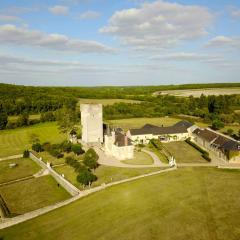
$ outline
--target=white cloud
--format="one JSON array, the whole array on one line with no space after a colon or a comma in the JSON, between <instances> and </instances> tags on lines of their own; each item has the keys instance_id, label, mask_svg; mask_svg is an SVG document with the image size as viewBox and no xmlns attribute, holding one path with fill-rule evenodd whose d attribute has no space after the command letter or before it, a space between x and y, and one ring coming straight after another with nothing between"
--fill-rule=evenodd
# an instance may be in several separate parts
<instances>
[{"instance_id":1,"label":"white cloud","mask_svg":"<svg viewBox=\"0 0 240 240\"><path fill-rule=\"evenodd\" d=\"M10 15L4 15L0 14L0 22L15 22L20 20L20 18L16 16Z\"/></svg>"},{"instance_id":2,"label":"white cloud","mask_svg":"<svg viewBox=\"0 0 240 240\"><path fill-rule=\"evenodd\" d=\"M52 14L57 15L68 15L69 13L69 8L67 6L57 5L52 7L51 7L48 9Z\"/></svg>"},{"instance_id":3,"label":"white cloud","mask_svg":"<svg viewBox=\"0 0 240 240\"><path fill-rule=\"evenodd\" d=\"M95 41L89 41L77 39L73 39L68 37L64 35L56 34L47 34L39 31L31 30L24 28L17 27L14 25L7 24L9 25L4 25L0 26L0 43L19 45L24 45L34 47L42 47L54 50L61 51L67 51L81 53L113 53L114 51L113 49Z\"/></svg>"},{"instance_id":4,"label":"white cloud","mask_svg":"<svg viewBox=\"0 0 240 240\"><path fill-rule=\"evenodd\" d=\"M175 3L170 3L163 1L156 1L151 3L144 3L138 8L133 8L115 12L109 21L107 26L103 27L99 30L102 33L107 33L117 37L125 44L132 46L137 49L151 49L172 47L182 41L195 39L203 36L207 34L207 28L210 24L212 22L213 16L207 8L191 5L183 5Z\"/></svg>"},{"instance_id":5,"label":"white cloud","mask_svg":"<svg viewBox=\"0 0 240 240\"><path fill-rule=\"evenodd\" d=\"M101 13L94 11L87 11L85 12L80 14L78 18L80 19L87 20L91 20L99 18L101 15Z\"/></svg>"},{"instance_id":6,"label":"white cloud","mask_svg":"<svg viewBox=\"0 0 240 240\"><path fill-rule=\"evenodd\" d=\"M240 49L240 38L238 37L231 37L221 36L217 36L209 41L205 46L207 47L216 48L225 48Z\"/></svg>"},{"instance_id":7,"label":"white cloud","mask_svg":"<svg viewBox=\"0 0 240 240\"><path fill-rule=\"evenodd\" d=\"M240 18L240 8L235 7L231 7L230 6L229 11L232 17L236 18Z\"/></svg>"}]
</instances>

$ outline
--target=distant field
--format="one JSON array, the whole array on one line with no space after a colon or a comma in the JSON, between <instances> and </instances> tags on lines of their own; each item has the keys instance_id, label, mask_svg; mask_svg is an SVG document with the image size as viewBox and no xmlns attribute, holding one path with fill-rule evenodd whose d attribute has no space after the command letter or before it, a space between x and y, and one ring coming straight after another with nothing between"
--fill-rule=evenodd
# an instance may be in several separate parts
<instances>
[{"instance_id":1,"label":"distant field","mask_svg":"<svg viewBox=\"0 0 240 240\"><path fill-rule=\"evenodd\" d=\"M151 165L153 164L153 160L151 156L148 154L144 152L140 152L136 151L134 153L134 157L133 159L123 160L122 162L127 164L140 165Z\"/></svg>"},{"instance_id":2,"label":"distant field","mask_svg":"<svg viewBox=\"0 0 240 240\"><path fill-rule=\"evenodd\" d=\"M87 103L101 104L106 105L113 105L113 104L122 102L125 103L139 103L141 102L136 100L122 99L81 99L80 97L78 104L79 106L82 102L82 104Z\"/></svg>"},{"instance_id":3,"label":"distant field","mask_svg":"<svg viewBox=\"0 0 240 240\"><path fill-rule=\"evenodd\" d=\"M34 174L38 172L41 169L35 162L28 158L21 158L19 159L15 159L11 160L3 161L0 162L0 183L6 182L29 176ZM9 164L12 163L16 163L17 165L16 167L10 168L9 169Z\"/></svg>"},{"instance_id":4,"label":"distant field","mask_svg":"<svg viewBox=\"0 0 240 240\"><path fill-rule=\"evenodd\" d=\"M141 240L155 240L159 239L166 240L239 240L239 235L240 217L239 219L240 206L239 202L240 196L239 183L240 175L240 171L236 170L226 170L211 168L184 168L171 172L140 179L136 181L115 186L93 194L68 205L33 219L0 231L0 236L5 240L37 240L43 239L54 240L58 239L65 240L91 240L95 239L102 240L130 240L134 239Z\"/></svg>"},{"instance_id":5,"label":"distant field","mask_svg":"<svg viewBox=\"0 0 240 240\"><path fill-rule=\"evenodd\" d=\"M0 187L0 193L7 205L12 215L16 215L25 213L42 207L47 206L66 199L71 196L60 186L58 188L57 182L50 176L42 176L44 177L35 178L4 186Z\"/></svg>"},{"instance_id":6,"label":"distant field","mask_svg":"<svg viewBox=\"0 0 240 240\"><path fill-rule=\"evenodd\" d=\"M40 114L31 114L33 115L29 115L29 119L32 120L40 119ZM11 122L16 122L19 117L20 116L8 116L8 120Z\"/></svg>"},{"instance_id":7,"label":"distant field","mask_svg":"<svg viewBox=\"0 0 240 240\"><path fill-rule=\"evenodd\" d=\"M154 95L165 95L167 94L182 97L187 97L191 95L195 97L199 97L202 95L200 94L209 95L227 95L240 94L240 88L238 87L234 88L214 88L196 89L178 90L170 90L155 92Z\"/></svg>"},{"instance_id":8,"label":"distant field","mask_svg":"<svg viewBox=\"0 0 240 240\"><path fill-rule=\"evenodd\" d=\"M165 143L163 144L168 151L175 157L177 163L207 163L207 162L201 155L201 153L194 148L185 142L183 141L181 142L175 142Z\"/></svg>"},{"instance_id":9,"label":"distant field","mask_svg":"<svg viewBox=\"0 0 240 240\"><path fill-rule=\"evenodd\" d=\"M9 130L1 130L0 133L0 157L9 156L22 153L24 149L27 149L31 147L30 138L31 134L37 134L39 137L41 142L45 142L47 141L53 143L57 143L65 139L67 137L63 134L59 133L59 130L56 122L49 122L45 123L42 123L27 127L25 127Z\"/></svg>"},{"instance_id":10,"label":"distant field","mask_svg":"<svg viewBox=\"0 0 240 240\"><path fill-rule=\"evenodd\" d=\"M170 126L182 120L178 118L168 117L161 117L157 118L135 118L127 119L111 120L105 121L115 127L121 127L125 129L134 128L139 128L143 126L148 123L148 124L152 124L158 126ZM201 127L207 127L208 125L204 123L200 122L197 122L195 123Z\"/></svg>"},{"instance_id":11,"label":"distant field","mask_svg":"<svg viewBox=\"0 0 240 240\"><path fill-rule=\"evenodd\" d=\"M146 168L122 168L106 166L101 165L95 170L94 174L98 177L97 181L92 184L92 187L98 186L102 184L103 183L109 183L114 181L118 181L124 179L152 172L157 171L160 169L158 168L147 168L147 165ZM70 181L72 184L81 189L82 188L81 184L76 181L77 174L71 166L65 165L66 166L61 166L53 168L59 173L64 174L66 179Z\"/></svg>"}]
</instances>

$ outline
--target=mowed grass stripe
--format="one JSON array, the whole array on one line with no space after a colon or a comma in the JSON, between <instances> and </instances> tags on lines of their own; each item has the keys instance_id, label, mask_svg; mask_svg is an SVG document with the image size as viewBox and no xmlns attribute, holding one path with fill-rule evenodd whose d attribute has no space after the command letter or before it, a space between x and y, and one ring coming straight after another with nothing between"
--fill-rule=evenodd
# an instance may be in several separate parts
<instances>
[{"instance_id":1,"label":"mowed grass stripe","mask_svg":"<svg viewBox=\"0 0 240 240\"><path fill-rule=\"evenodd\" d=\"M228 171L210 168L184 168L176 171L167 173L138 180L134 182L122 184L91 195L64 207L29 221L1 231L0 236L7 240L16 239L59 239L63 240L68 239L74 240L77 239L86 240L98 239L103 240L113 239L124 240L137 239L141 240L158 239L170 240L174 239L183 240L189 239L194 240L199 240L226 239L231 240L238 239L240 222L239 215L240 209L239 200L240 196L239 183L240 171ZM211 213L207 212L211 209Z\"/></svg>"},{"instance_id":2,"label":"mowed grass stripe","mask_svg":"<svg viewBox=\"0 0 240 240\"><path fill-rule=\"evenodd\" d=\"M48 141L52 143L56 143L61 141L65 139L67 137L63 134L59 133L59 130L56 122L50 122L48 123L42 123L27 127L20 128L11 130L4 130L0 131L0 157L9 156L17 154L22 153L23 150L31 147L30 138L31 134L35 134L39 136L41 142L43 142Z\"/></svg>"}]
</instances>

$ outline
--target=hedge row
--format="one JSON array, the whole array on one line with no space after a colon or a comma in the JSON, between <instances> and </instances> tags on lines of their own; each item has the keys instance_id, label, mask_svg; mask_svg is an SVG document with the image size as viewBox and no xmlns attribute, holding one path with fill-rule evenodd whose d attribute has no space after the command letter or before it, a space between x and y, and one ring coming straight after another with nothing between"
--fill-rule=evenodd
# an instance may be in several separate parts
<instances>
[{"instance_id":1,"label":"hedge row","mask_svg":"<svg viewBox=\"0 0 240 240\"><path fill-rule=\"evenodd\" d=\"M209 154L208 152L204 150L200 147L191 141L190 138L189 138L184 141L193 147L197 150L202 153L202 157L206 160L210 162L211 160L210 156L209 158Z\"/></svg>"}]
</instances>

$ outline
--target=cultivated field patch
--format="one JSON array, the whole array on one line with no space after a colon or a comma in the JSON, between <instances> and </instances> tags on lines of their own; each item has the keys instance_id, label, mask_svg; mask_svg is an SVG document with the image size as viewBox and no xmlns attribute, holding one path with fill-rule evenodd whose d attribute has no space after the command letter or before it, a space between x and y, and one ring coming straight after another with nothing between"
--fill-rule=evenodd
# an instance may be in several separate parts
<instances>
[{"instance_id":1,"label":"cultivated field patch","mask_svg":"<svg viewBox=\"0 0 240 240\"><path fill-rule=\"evenodd\" d=\"M56 181L50 176L44 176L42 177L29 179L27 180L0 187L0 193L6 204L12 216L21 214L40 208L47 206L66 199L70 196L62 187L58 185Z\"/></svg>"},{"instance_id":2,"label":"cultivated field patch","mask_svg":"<svg viewBox=\"0 0 240 240\"><path fill-rule=\"evenodd\" d=\"M141 101L125 99L86 99L80 98L78 104L79 107L81 103L82 104L87 103L99 104L103 104L104 106L109 105L113 105L113 104L122 102L123 103L140 103Z\"/></svg>"},{"instance_id":3,"label":"cultivated field patch","mask_svg":"<svg viewBox=\"0 0 240 240\"><path fill-rule=\"evenodd\" d=\"M46 123L42 123L27 127L23 127L15 129L7 130L1 130L0 133L0 157L11 156L17 154L21 154L25 149L29 149L31 148L31 144L30 139L32 134L36 134L39 138L41 142L45 142L58 143L66 139L66 135L60 133L56 122L48 122Z\"/></svg>"},{"instance_id":4,"label":"cultivated field patch","mask_svg":"<svg viewBox=\"0 0 240 240\"><path fill-rule=\"evenodd\" d=\"M5 183L14 180L30 176L36 173L41 169L35 162L28 158L18 158L20 159L15 159L3 161L0 161L0 183ZM16 166L11 168L9 165L10 164L16 164Z\"/></svg>"},{"instance_id":5,"label":"cultivated field patch","mask_svg":"<svg viewBox=\"0 0 240 240\"><path fill-rule=\"evenodd\" d=\"M177 163L207 163L207 162L201 155L201 153L187 143L183 141L178 141L180 142L176 142L164 143L163 145L174 157L175 158Z\"/></svg>"}]
</instances>

